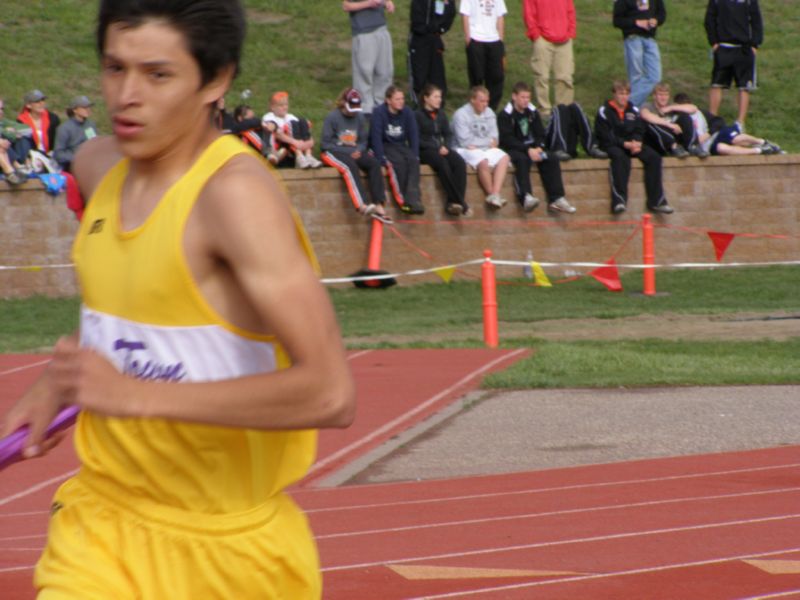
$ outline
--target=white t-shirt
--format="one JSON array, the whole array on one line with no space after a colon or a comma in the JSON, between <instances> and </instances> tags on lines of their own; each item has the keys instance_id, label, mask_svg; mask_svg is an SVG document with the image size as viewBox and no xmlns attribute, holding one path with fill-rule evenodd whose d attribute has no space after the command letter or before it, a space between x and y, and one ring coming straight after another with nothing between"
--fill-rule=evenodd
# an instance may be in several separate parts
<instances>
[{"instance_id":1,"label":"white t-shirt","mask_svg":"<svg viewBox=\"0 0 800 600\"><path fill-rule=\"evenodd\" d=\"M484 42L495 42L500 40L500 36L497 28L497 18L504 16L507 12L506 6L504 0L461 0L460 9L460 14L468 16L469 20L470 38L477 41Z\"/></svg>"}]
</instances>

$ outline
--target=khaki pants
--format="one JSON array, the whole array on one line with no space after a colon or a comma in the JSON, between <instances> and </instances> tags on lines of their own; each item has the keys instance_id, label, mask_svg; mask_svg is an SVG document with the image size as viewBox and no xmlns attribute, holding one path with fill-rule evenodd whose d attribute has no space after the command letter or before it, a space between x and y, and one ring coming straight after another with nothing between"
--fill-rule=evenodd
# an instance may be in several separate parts
<instances>
[{"instance_id":1,"label":"khaki pants","mask_svg":"<svg viewBox=\"0 0 800 600\"><path fill-rule=\"evenodd\" d=\"M573 84L574 64L572 40L559 44L552 43L540 37L533 42L533 50L531 58L531 66L534 78L534 102L544 117L549 117L553 106L549 96L551 69L554 83L555 105L561 104L570 105L574 100L574 88Z\"/></svg>"}]
</instances>

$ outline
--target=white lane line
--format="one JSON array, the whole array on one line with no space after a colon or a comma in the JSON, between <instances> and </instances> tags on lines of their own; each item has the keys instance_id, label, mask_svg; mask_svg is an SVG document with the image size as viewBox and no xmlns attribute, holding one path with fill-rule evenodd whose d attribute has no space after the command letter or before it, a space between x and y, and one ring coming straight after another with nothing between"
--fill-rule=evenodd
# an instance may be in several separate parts
<instances>
[{"instance_id":1,"label":"white lane line","mask_svg":"<svg viewBox=\"0 0 800 600\"><path fill-rule=\"evenodd\" d=\"M3 498L0 498L0 506L3 506L21 498L25 497L46 488L51 485L64 480L74 475L78 472L78 468L73 470L56 476L28 488L19 492Z\"/></svg>"},{"instance_id":2,"label":"white lane line","mask_svg":"<svg viewBox=\"0 0 800 600\"><path fill-rule=\"evenodd\" d=\"M412 599L413 600L429 600L458 597L500 591L504 591L583 581L609 578L657 572L676 569L695 567L776 555L800 551L800 547L756 554L749 554L715 558L706 560L655 566L629 570L571 577L493 587L484 588L467 591L426 596ZM761 596L758 598L768 598L781 596Z\"/></svg>"},{"instance_id":3,"label":"white lane line","mask_svg":"<svg viewBox=\"0 0 800 600\"><path fill-rule=\"evenodd\" d=\"M740 599L743 600L766 600L776 598L782 598L794 596L796 597L800 597L800 589L795 589L766 595L753 596Z\"/></svg>"},{"instance_id":4,"label":"white lane line","mask_svg":"<svg viewBox=\"0 0 800 600\"><path fill-rule=\"evenodd\" d=\"M476 377L489 370L498 364L509 360L527 351L527 349L519 349L515 351L497 358L469 373L457 382L401 415L359 439L328 456L320 460L311 467L306 475L307 478L329 464L350 453L401 424L454 391Z\"/></svg>"},{"instance_id":5,"label":"white lane line","mask_svg":"<svg viewBox=\"0 0 800 600\"><path fill-rule=\"evenodd\" d=\"M0 542L5 541L15 541L29 539L43 539L47 537L47 534L37 534L17 536L0 537Z\"/></svg>"},{"instance_id":6,"label":"white lane line","mask_svg":"<svg viewBox=\"0 0 800 600\"><path fill-rule=\"evenodd\" d=\"M341 505L333 507L303 509L307 514L337 511L371 509L376 508L447 502L456 502L531 494L547 493L610 487L622 485L639 485L647 483L656 483L679 480L732 475L784 469L795 469L800 467L800 462L787 464L708 472L666 476L662 477L636 479L560 486L544 488L534 488L505 492L494 492L483 494L474 494L413 500L400 500L392 502L351 505ZM306 488L292 493L297 499L310 490ZM472 479L479 479L483 476L476 476ZM419 485L424 485L432 482L423 482ZM333 490L320 490L329 493ZM507 475L520 475L516 473Z\"/></svg>"},{"instance_id":7,"label":"white lane line","mask_svg":"<svg viewBox=\"0 0 800 600\"><path fill-rule=\"evenodd\" d=\"M10 513L0 513L0 518L17 518L31 516L37 516L50 513L46 510L41 510L39 511L30 511Z\"/></svg>"},{"instance_id":8,"label":"white lane line","mask_svg":"<svg viewBox=\"0 0 800 600\"><path fill-rule=\"evenodd\" d=\"M370 353L374 351L370 349L359 351L347 356L347 360L350 361Z\"/></svg>"},{"instance_id":9,"label":"white lane line","mask_svg":"<svg viewBox=\"0 0 800 600\"><path fill-rule=\"evenodd\" d=\"M49 358L44 360L33 363L9 369L4 371L0 371L0 376L3 376L12 374L43 365L47 364L52 360Z\"/></svg>"},{"instance_id":10,"label":"white lane line","mask_svg":"<svg viewBox=\"0 0 800 600\"><path fill-rule=\"evenodd\" d=\"M527 513L477 519L418 524L414 525L390 528L343 532L339 533L316 535L317 540L402 532L420 529L427 530L440 527L459 527L514 520L518 520L606 511L659 506L674 504L714 500L737 499L747 497L800 492L800 487L773 490L680 498L613 505L607 505L533 513Z\"/></svg>"},{"instance_id":11,"label":"white lane line","mask_svg":"<svg viewBox=\"0 0 800 600\"><path fill-rule=\"evenodd\" d=\"M35 565L26 565L28 566L5 567L0 567L0 573L15 572L19 571L32 570L35 568Z\"/></svg>"},{"instance_id":12,"label":"white lane line","mask_svg":"<svg viewBox=\"0 0 800 600\"><path fill-rule=\"evenodd\" d=\"M327 572L360 569L396 563L405 563L459 557L483 555L531 549L590 543L682 532L715 529L720 528L800 519L800 513L795 514L774 516L703 524L680 527L673 527L588 537L507 546L503 546L466 551L445 553L423 556L416 556L335 566L323 568L322 571Z\"/></svg>"}]
</instances>

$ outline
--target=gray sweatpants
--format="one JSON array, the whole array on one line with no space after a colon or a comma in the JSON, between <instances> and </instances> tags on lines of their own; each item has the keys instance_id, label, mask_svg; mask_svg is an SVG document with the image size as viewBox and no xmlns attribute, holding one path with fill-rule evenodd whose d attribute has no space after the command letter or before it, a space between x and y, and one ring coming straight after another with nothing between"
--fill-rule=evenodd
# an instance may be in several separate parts
<instances>
[{"instance_id":1,"label":"gray sweatpants","mask_svg":"<svg viewBox=\"0 0 800 600\"><path fill-rule=\"evenodd\" d=\"M352 57L353 87L359 91L362 97L363 111L368 114L373 111L373 107L384 102L384 92L393 82L393 58L391 37L386 25L373 31L356 35L352 39Z\"/></svg>"}]
</instances>

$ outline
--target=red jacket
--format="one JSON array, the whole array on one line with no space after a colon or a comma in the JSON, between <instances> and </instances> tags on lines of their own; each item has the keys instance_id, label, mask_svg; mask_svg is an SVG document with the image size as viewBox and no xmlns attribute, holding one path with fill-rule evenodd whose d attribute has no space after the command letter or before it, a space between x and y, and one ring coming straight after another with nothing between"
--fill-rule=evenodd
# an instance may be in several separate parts
<instances>
[{"instance_id":1,"label":"red jacket","mask_svg":"<svg viewBox=\"0 0 800 600\"><path fill-rule=\"evenodd\" d=\"M573 0L523 0L523 13L527 31L527 37L534 41L540 37L544 37L549 42L559 44L575 38L576 34L576 15Z\"/></svg>"}]
</instances>

